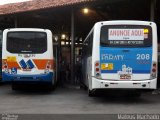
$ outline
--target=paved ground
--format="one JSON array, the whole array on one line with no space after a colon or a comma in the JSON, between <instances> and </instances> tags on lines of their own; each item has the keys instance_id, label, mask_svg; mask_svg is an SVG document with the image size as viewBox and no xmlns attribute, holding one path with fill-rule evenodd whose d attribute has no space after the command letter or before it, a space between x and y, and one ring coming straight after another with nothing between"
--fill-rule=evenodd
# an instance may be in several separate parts
<instances>
[{"instance_id":1,"label":"paved ground","mask_svg":"<svg viewBox=\"0 0 160 120\"><path fill-rule=\"evenodd\" d=\"M54 91L52 92L32 91L12 91L10 85L0 85L0 113L12 113L21 114L25 113L26 114L79 114L98 113L103 114L107 114L132 113L130 114L137 113L160 113L160 94L144 94L138 99L132 98L128 98L124 96L104 96L92 97L88 97L87 92L87 91L81 89L69 88L58 88Z\"/></svg>"}]
</instances>

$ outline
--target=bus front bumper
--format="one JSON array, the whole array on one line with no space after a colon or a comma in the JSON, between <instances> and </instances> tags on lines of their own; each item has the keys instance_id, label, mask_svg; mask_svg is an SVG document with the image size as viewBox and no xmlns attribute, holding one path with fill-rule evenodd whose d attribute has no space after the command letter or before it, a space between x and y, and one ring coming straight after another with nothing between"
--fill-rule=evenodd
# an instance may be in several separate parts
<instances>
[{"instance_id":1,"label":"bus front bumper","mask_svg":"<svg viewBox=\"0 0 160 120\"><path fill-rule=\"evenodd\" d=\"M104 80L98 79L94 77L92 77L91 86L89 86L90 90L95 89L114 89L112 88L117 89L156 89L157 87L157 78L150 80L135 81L131 80L133 81L118 81Z\"/></svg>"}]
</instances>

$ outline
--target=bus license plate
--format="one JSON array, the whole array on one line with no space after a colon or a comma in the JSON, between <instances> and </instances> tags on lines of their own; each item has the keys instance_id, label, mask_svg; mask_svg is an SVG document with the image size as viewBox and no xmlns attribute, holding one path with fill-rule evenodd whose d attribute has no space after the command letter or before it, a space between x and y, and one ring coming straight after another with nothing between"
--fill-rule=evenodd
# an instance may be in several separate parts
<instances>
[{"instance_id":1,"label":"bus license plate","mask_svg":"<svg viewBox=\"0 0 160 120\"><path fill-rule=\"evenodd\" d=\"M124 74L119 76L120 78L120 80L131 80L132 76L128 74Z\"/></svg>"}]
</instances>

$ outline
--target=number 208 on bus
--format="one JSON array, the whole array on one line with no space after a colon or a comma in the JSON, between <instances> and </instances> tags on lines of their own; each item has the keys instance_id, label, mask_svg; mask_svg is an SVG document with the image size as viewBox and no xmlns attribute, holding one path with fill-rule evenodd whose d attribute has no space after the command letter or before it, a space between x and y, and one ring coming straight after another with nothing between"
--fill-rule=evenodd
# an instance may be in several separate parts
<instances>
[{"instance_id":1,"label":"number 208 on bus","mask_svg":"<svg viewBox=\"0 0 160 120\"><path fill-rule=\"evenodd\" d=\"M100 89L119 89L123 88L128 89L142 90L148 89L152 90L156 89L157 81L157 31L156 24L152 22L140 21L106 21L104 22L100 22L96 23L85 40L83 44L83 59L82 64L84 84L88 87L89 93L90 95L93 90Z\"/></svg>"}]
</instances>

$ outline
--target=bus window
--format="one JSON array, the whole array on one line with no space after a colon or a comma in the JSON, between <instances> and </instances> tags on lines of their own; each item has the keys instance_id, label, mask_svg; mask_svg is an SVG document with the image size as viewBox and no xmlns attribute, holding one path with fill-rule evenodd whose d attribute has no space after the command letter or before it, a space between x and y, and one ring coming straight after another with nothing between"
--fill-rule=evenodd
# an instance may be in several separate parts
<instances>
[{"instance_id":1,"label":"bus window","mask_svg":"<svg viewBox=\"0 0 160 120\"><path fill-rule=\"evenodd\" d=\"M150 26L138 25L120 25L111 25L106 26L103 26L101 29L101 45L105 46L116 47L148 47L152 46L152 30Z\"/></svg>"},{"instance_id":2,"label":"bus window","mask_svg":"<svg viewBox=\"0 0 160 120\"><path fill-rule=\"evenodd\" d=\"M25 54L30 53L35 54L42 53L46 52L47 48L47 37L46 33L42 32L26 32L28 31L24 32L25 31L21 32L9 32L7 35L7 50L12 53L27 53Z\"/></svg>"}]
</instances>

